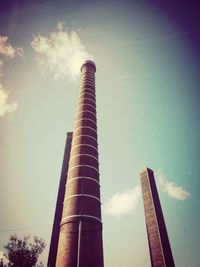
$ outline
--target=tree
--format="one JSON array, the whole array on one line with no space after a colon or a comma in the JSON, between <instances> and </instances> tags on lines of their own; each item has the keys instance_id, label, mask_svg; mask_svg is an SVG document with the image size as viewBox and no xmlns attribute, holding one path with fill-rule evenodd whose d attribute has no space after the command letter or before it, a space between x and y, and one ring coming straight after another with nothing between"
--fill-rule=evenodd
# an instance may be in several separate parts
<instances>
[{"instance_id":1,"label":"tree","mask_svg":"<svg viewBox=\"0 0 200 267\"><path fill-rule=\"evenodd\" d=\"M31 267L36 266L37 261L39 256L43 251L45 247L45 243L43 239L36 237L35 236L33 242L30 241L30 236L25 236L22 238L17 237L16 235L12 235L9 240L9 242L3 247L7 250L7 254L9 261L9 266L16 267Z\"/></svg>"}]
</instances>

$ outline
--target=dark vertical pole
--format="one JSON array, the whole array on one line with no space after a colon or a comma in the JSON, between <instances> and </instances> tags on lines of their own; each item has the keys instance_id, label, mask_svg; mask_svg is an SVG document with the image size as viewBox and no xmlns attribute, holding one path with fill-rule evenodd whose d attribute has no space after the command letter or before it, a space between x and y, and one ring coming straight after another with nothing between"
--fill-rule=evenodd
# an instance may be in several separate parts
<instances>
[{"instance_id":1,"label":"dark vertical pole","mask_svg":"<svg viewBox=\"0 0 200 267\"><path fill-rule=\"evenodd\" d=\"M55 267L57 252L58 242L59 238L60 226L62 216L64 197L65 191L65 187L67 179L68 166L69 162L71 147L72 137L73 133L72 132L68 132L67 134L63 160L62 169L61 173L59 186L57 198L55 213L54 218L52 233L50 246L47 266L50 267Z\"/></svg>"}]
</instances>

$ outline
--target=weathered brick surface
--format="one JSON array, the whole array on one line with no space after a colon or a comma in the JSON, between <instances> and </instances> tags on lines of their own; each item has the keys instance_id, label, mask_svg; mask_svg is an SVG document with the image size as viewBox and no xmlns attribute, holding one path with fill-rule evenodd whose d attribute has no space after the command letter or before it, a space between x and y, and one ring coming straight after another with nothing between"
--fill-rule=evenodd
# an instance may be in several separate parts
<instances>
[{"instance_id":1,"label":"weathered brick surface","mask_svg":"<svg viewBox=\"0 0 200 267\"><path fill-rule=\"evenodd\" d=\"M81 144L88 144L95 147L96 149L97 147L97 141L92 137L94 136L81 135L79 136L77 136L75 140L73 142L73 146L75 146ZM85 125L90 127L92 126L90 125ZM82 126L84 126L83 124Z\"/></svg>"},{"instance_id":2,"label":"weathered brick surface","mask_svg":"<svg viewBox=\"0 0 200 267\"><path fill-rule=\"evenodd\" d=\"M75 145L71 151L71 157L72 157L78 154L83 154L83 153L92 155L96 157L98 157L98 152L96 148L90 145L80 145L76 146L75 148Z\"/></svg>"},{"instance_id":3,"label":"weathered brick surface","mask_svg":"<svg viewBox=\"0 0 200 267\"><path fill-rule=\"evenodd\" d=\"M147 168L140 174L144 208L147 231L151 260L152 267L175 267L172 254L168 237L166 228L162 211L155 181L153 171Z\"/></svg>"},{"instance_id":4,"label":"weathered brick surface","mask_svg":"<svg viewBox=\"0 0 200 267\"><path fill-rule=\"evenodd\" d=\"M92 180L86 179L82 179L81 181L78 179L74 179L70 182L68 182L66 191L67 191L66 195L71 195L84 193L82 194L91 194L99 198L100 198L100 187L98 183L96 183Z\"/></svg>"},{"instance_id":5,"label":"weathered brick surface","mask_svg":"<svg viewBox=\"0 0 200 267\"><path fill-rule=\"evenodd\" d=\"M62 218L63 204L65 193L65 186L67 179L66 173L67 173L71 147L72 137L72 132L68 132L67 135L66 145L65 147L63 163L60 180L58 193L56 207L52 232L51 241L49 251L49 255L48 260L47 267L55 267L57 252L58 242L60 230L60 223Z\"/></svg>"},{"instance_id":6,"label":"weathered brick surface","mask_svg":"<svg viewBox=\"0 0 200 267\"><path fill-rule=\"evenodd\" d=\"M63 211L61 225L56 267L103 267L103 253L102 234L101 211L100 193L99 176L98 149L97 136L96 113L95 88L95 74L96 68L93 62L89 61L81 67L80 91L76 113L75 128L73 134L72 146L67 177L67 181Z\"/></svg>"},{"instance_id":7,"label":"weathered brick surface","mask_svg":"<svg viewBox=\"0 0 200 267\"><path fill-rule=\"evenodd\" d=\"M84 176L88 177L95 178L97 179L99 176L99 174L97 170L92 168L89 166L77 166L73 168L68 171L69 181L71 178L80 177L84 177Z\"/></svg>"}]
</instances>

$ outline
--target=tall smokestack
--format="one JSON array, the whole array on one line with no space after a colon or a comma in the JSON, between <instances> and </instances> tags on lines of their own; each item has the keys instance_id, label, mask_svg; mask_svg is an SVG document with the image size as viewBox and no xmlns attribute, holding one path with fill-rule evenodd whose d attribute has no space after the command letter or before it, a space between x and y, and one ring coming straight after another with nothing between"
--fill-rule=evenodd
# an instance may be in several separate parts
<instances>
[{"instance_id":1,"label":"tall smokestack","mask_svg":"<svg viewBox=\"0 0 200 267\"><path fill-rule=\"evenodd\" d=\"M101 210L99 174L98 151L97 137L96 114L95 79L96 66L93 61L88 60L82 65L81 69L80 90L77 109L75 125L72 142L68 173L62 218L60 228L60 232L58 250L57 254L56 267L103 267L103 254L102 233Z\"/></svg>"},{"instance_id":2,"label":"tall smokestack","mask_svg":"<svg viewBox=\"0 0 200 267\"><path fill-rule=\"evenodd\" d=\"M67 179L67 175L71 146L73 132L68 132L67 134L63 160L62 169L61 173L59 186L57 198L56 207L54 217L51 240L50 244L48 260L47 267L55 267L56 261L58 243L60 230L60 224L62 217L63 205L65 193L65 187Z\"/></svg>"},{"instance_id":3,"label":"tall smokestack","mask_svg":"<svg viewBox=\"0 0 200 267\"><path fill-rule=\"evenodd\" d=\"M149 246L151 262L151 267L175 267L172 253L168 236L163 214L156 185L153 171L149 168L145 168L140 174L141 183L143 199L145 215L146 224Z\"/></svg>"}]
</instances>

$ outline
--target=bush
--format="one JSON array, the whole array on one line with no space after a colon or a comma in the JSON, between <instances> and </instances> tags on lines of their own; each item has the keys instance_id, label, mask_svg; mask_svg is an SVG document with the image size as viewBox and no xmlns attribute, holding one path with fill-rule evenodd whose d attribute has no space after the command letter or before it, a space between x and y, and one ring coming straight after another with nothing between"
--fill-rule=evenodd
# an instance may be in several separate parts
<instances>
[{"instance_id":1,"label":"bush","mask_svg":"<svg viewBox=\"0 0 200 267\"><path fill-rule=\"evenodd\" d=\"M16 235L12 235L9 240L9 241L4 247L7 251L7 256L9 260L9 266L16 267L31 267L36 266L37 261L39 256L43 251L45 247L45 243L43 239L36 237L35 236L33 242L30 241L30 237L29 236L25 236L22 238L17 237ZM38 265L41 266L41 265L42 264Z\"/></svg>"}]
</instances>

